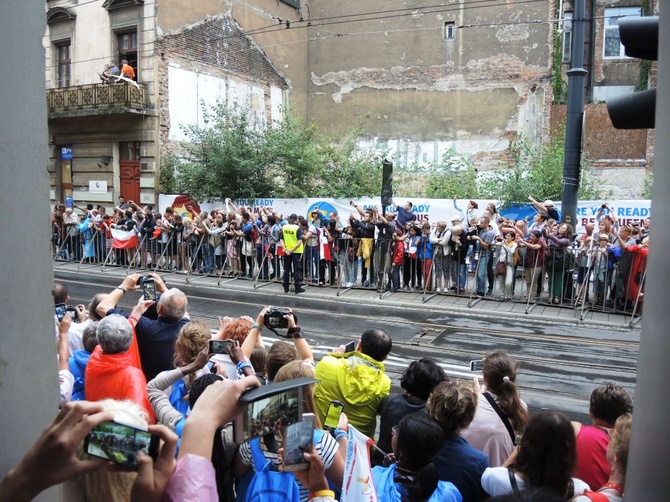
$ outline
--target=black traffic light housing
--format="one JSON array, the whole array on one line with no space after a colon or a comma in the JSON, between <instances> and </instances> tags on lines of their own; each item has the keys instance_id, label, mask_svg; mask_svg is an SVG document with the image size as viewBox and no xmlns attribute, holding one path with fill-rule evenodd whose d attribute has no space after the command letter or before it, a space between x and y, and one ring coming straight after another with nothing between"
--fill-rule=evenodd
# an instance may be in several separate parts
<instances>
[{"instance_id":1,"label":"black traffic light housing","mask_svg":"<svg viewBox=\"0 0 670 502\"><path fill-rule=\"evenodd\" d=\"M656 89L651 89L607 100L607 108L614 127L618 129L637 129L654 128L655 122ZM649 16L647 17L629 17L620 19L619 23L620 39L625 48L626 56L656 61L658 57L658 30L659 20L658 16Z\"/></svg>"}]
</instances>

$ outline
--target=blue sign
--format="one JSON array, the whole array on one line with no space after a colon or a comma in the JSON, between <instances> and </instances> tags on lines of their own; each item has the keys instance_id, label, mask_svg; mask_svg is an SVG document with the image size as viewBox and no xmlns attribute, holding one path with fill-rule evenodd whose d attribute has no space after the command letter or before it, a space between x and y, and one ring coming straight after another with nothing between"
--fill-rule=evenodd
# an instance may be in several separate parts
<instances>
[{"instance_id":1,"label":"blue sign","mask_svg":"<svg viewBox=\"0 0 670 502\"><path fill-rule=\"evenodd\" d=\"M66 208L67 207L72 207L74 206L73 201L73 197L71 196L66 196L65 201Z\"/></svg>"},{"instance_id":2,"label":"blue sign","mask_svg":"<svg viewBox=\"0 0 670 502\"><path fill-rule=\"evenodd\" d=\"M70 145L65 145L67 146L62 146L61 149L60 156L61 160L72 160L73 156L72 155L72 146Z\"/></svg>"}]
</instances>

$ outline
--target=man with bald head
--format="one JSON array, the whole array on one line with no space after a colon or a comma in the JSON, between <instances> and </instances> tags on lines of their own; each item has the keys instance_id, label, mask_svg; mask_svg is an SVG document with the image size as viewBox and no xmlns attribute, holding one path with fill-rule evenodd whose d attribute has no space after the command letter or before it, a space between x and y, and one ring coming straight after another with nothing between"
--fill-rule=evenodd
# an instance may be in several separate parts
<instances>
[{"instance_id":1,"label":"man with bald head","mask_svg":"<svg viewBox=\"0 0 670 502\"><path fill-rule=\"evenodd\" d=\"M190 321L187 311L188 301L186 295L180 290L176 288L168 289L158 274L152 273L148 275L155 281L156 291L160 296L156 305L157 318L153 319L146 315L141 316L136 322L135 331L137 338L142 368L148 382L162 371L173 369L174 343L182 326ZM120 314L127 318L131 315L116 307L123 295L128 292L140 289L139 282L141 274L131 274L124 279L123 283L112 291L107 296L97 307L98 314L104 316L115 314Z\"/></svg>"}]
</instances>

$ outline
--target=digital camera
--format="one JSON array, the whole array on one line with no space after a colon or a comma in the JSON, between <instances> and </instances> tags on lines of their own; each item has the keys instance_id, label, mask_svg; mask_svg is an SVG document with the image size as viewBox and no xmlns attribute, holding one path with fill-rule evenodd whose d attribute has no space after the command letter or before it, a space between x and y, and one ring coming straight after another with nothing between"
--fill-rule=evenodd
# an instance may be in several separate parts
<instances>
[{"instance_id":1,"label":"digital camera","mask_svg":"<svg viewBox=\"0 0 670 502\"><path fill-rule=\"evenodd\" d=\"M284 318L285 314L286 315L292 314L297 323L297 316L289 309L285 307L269 307L264 316L264 324L267 328L272 330L277 329L284 329L288 328L288 319Z\"/></svg>"},{"instance_id":2,"label":"digital camera","mask_svg":"<svg viewBox=\"0 0 670 502\"><path fill-rule=\"evenodd\" d=\"M147 281L153 281L153 279L149 276L140 276L137 280L136 284L139 286L143 284Z\"/></svg>"},{"instance_id":3,"label":"digital camera","mask_svg":"<svg viewBox=\"0 0 670 502\"><path fill-rule=\"evenodd\" d=\"M71 315L74 321L77 319L76 314L76 308L72 305L66 305L62 303L55 305L55 313L59 322L61 322L67 313L67 312L71 312Z\"/></svg>"}]
</instances>

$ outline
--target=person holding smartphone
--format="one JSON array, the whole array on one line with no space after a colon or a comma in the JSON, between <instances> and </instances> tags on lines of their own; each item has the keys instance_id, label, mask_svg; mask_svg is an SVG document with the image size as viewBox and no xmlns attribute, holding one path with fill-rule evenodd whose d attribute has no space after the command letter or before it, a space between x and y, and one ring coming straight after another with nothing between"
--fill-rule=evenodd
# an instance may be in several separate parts
<instances>
[{"instance_id":1,"label":"person holding smartphone","mask_svg":"<svg viewBox=\"0 0 670 502\"><path fill-rule=\"evenodd\" d=\"M142 276L138 274L131 274L126 277L120 286L116 287L101 301L96 310L100 316L119 314L131 320L134 324L142 369L148 381L153 379L159 372L173 368L174 348L174 342L182 326L191 320L187 312L188 300L185 294L177 288L168 289L160 276L155 273L151 273L147 276L155 281L155 289L158 299L156 305L157 318L152 319L146 315L131 316L127 311L117 308L117 304L126 292L139 290ZM144 314L146 308L140 313Z\"/></svg>"},{"instance_id":2,"label":"person holding smartphone","mask_svg":"<svg viewBox=\"0 0 670 502\"><path fill-rule=\"evenodd\" d=\"M193 321L183 326L175 342L175 369L164 371L147 383L148 398L156 415L158 421L174 431L180 430L189 411L187 396L195 379L209 371L204 369L211 356L208 349L208 343L210 339L210 332L207 325L199 321Z\"/></svg>"},{"instance_id":3,"label":"person holding smartphone","mask_svg":"<svg viewBox=\"0 0 670 502\"><path fill-rule=\"evenodd\" d=\"M99 402L80 401L66 405L30 448L18 464L0 482L0 499L21 502L32 500L40 493L50 487L78 477L77 486L91 487L91 492L108 494L108 500L129 500L146 501L161 500L175 469L175 455L177 436L161 425L147 426L141 410L127 402L107 400ZM104 468L109 467L109 461L80 454L81 445L95 427L116 418L139 427L147 429L149 433L159 436L162 441L162 445L155 461L147 455L138 454L138 466L137 473L112 471ZM81 493L82 498L90 499L92 493Z\"/></svg>"}]
</instances>

